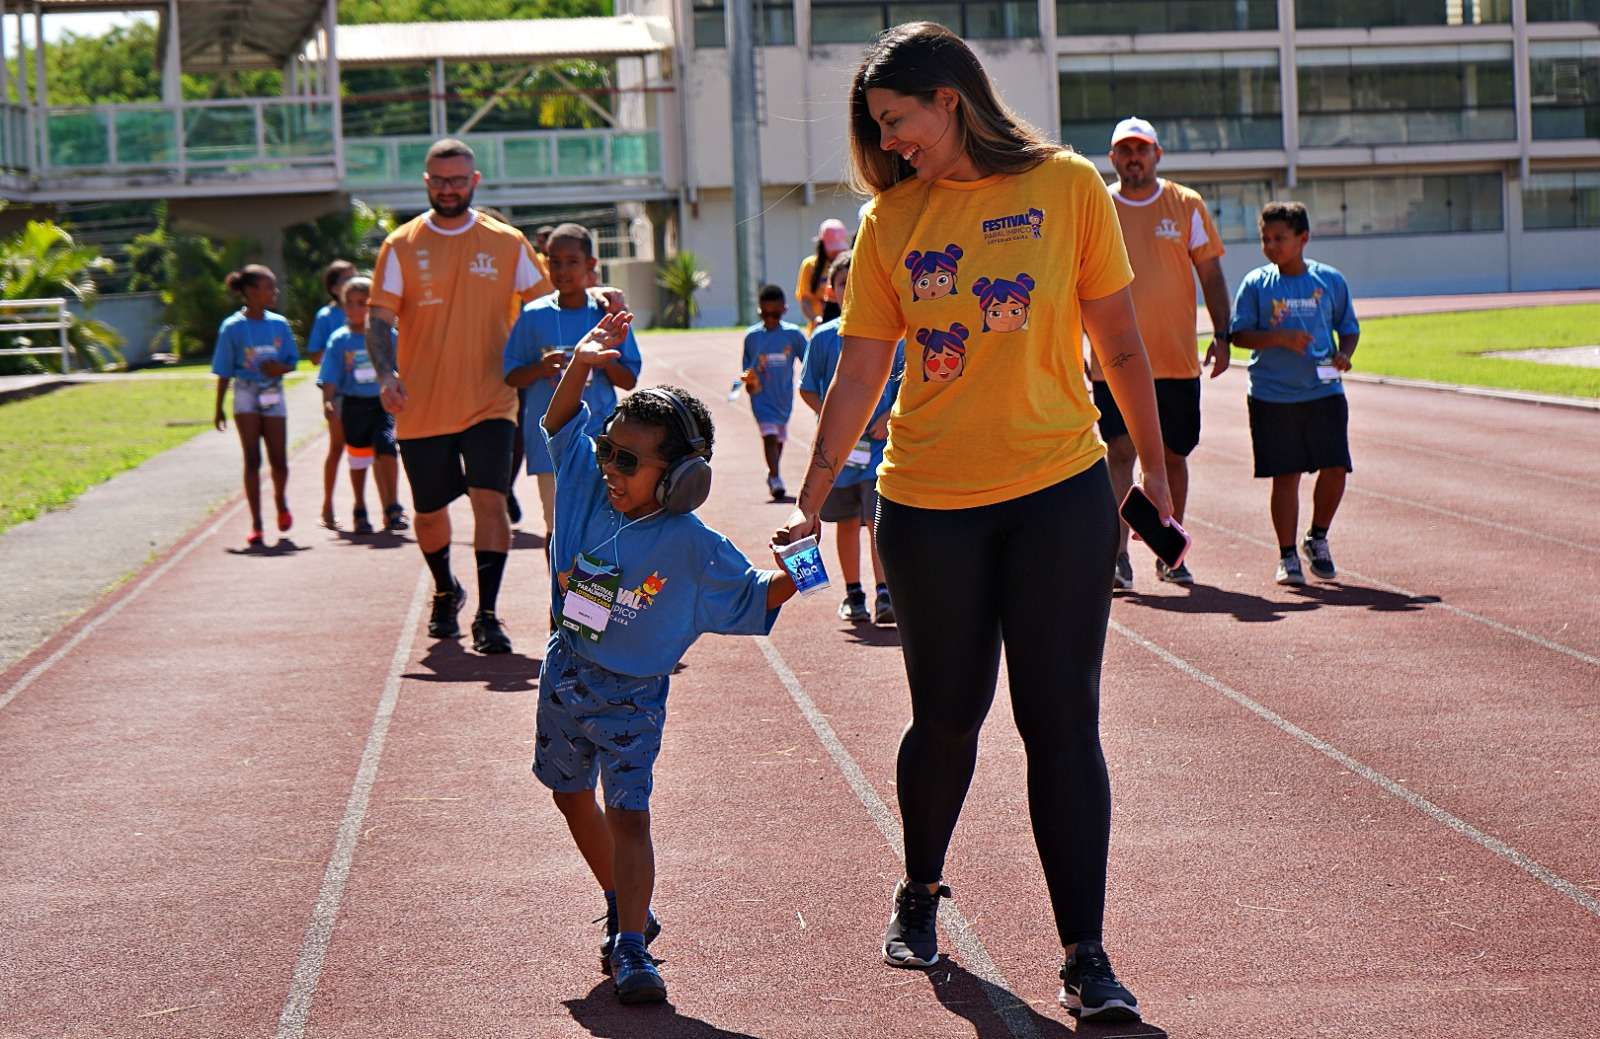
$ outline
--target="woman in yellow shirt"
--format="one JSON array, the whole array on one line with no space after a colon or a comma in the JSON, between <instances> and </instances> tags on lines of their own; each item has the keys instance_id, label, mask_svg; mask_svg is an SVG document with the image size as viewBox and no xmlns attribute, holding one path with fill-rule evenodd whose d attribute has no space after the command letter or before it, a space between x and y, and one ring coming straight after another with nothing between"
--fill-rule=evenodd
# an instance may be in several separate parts
<instances>
[{"instance_id":1,"label":"woman in yellow shirt","mask_svg":"<svg viewBox=\"0 0 1600 1039\"><path fill-rule=\"evenodd\" d=\"M897 615L911 692L912 719L899 749L897 791L904 825L906 876L897 886L883 953L892 966L927 966L938 960L935 920L947 847L972 776L980 727L992 701L1003 647L1014 711L1027 754L1031 817L1065 955L1060 1002L1085 1020L1137 1020L1137 1000L1117 979L1101 944L1110 820L1109 780L1099 738L1099 676L1108 619L1118 523L1080 353L1084 329L1124 412L1143 468L1143 487L1165 520L1172 513L1152 380L1130 301L1130 271L1112 201L1092 164L1052 144L1003 106L974 54L945 27L923 22L894 27L870 45L855 75L850 101L852 167L859 188L874 196L857 237L842 321L842 354L795 513L775 537L780 543L817 532L819 509L885 384L897 340L906 337L906 375L890 420L890 438L879 478L878 544Z\"/></svg>"},{"instance_id":2,"label":"woman in yellow shirt","mask_svg":"<svg viewBox=\"0 0 1600 1039\"><path fill-rule=\"evenodd\" d=\"M816 252L803 260L798 273L795 295L807 320L807 336L811 334L819 324L838 316L837 301L829 300L825 275L834 259L850 247L850 237L847 226L840 220L831 218L823 221L819 228ZM835 304L832 314L828 313L830 302Z\"/></svg>"}]
</instances>

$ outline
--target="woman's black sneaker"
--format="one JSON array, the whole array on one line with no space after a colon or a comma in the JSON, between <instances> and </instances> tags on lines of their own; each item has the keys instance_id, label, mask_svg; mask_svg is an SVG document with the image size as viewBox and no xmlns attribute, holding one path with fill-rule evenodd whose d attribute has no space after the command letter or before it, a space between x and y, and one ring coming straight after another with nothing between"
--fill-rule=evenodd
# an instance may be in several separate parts
<instances>
[{"instance_id":1,"label":"woman's black sneaker","mask_svg":"<svg viewBox=\"0 0 1600 1039\"><path fill-rule=\"evenodd\" d=\"M1117 979L1107 955L1099 942L1080 942L1067 958L1060 972L1063 985L1058 997L1059 1003L1080 1020L1111 1023L1140 1021L1141 1017L1135 996Z\"/></svg>"},{"instance_id":2,"label":"woman's black sneaker","mask_svg":"<svg viewBox=\"0 0 1600 1039\"><path fill-rule=\"evenodd\" d=\"M479 653L489 655L510 653L512 649L511 641L494 613L480 610L476 615L471 625L474 649Z\"/></svg>"},{"instance_id":3,"label":"woman's black sneaker","mask_svg":"<svg viewBox=\"0 0 1600 1039\"><path fill-rule=\"evenodd\" d=\"M887 926L883 949L884 962L890 966L911 968L933 966L940 958L937 939L937 912L939 899L952 897L950 889L942 884L932 893L922 884L908 885L903 879L895 889L894 908Z\"/></svg>"},{"instance_id":4,"label":"woman's black sneaker","mask_svg":"<svg viewBox=\"0 0 1600 1039\"><path fill-rule=\"evenodd\" d=\"M385 508L385 518L384 531L390 533L403 531L409 528L404 507L398 503L394 503Z\"/></svg>"},{"instance_id":5,"label":"woman's black sneaker","mask_svg":"<svg viewBox=\"0 0 1600 1039\"><path fill-rule=\"evenodd\" d=\"M451 592L434 593L428 631L431 638L442 639L459 637L461 633L457 615L464 605L466 598L464 587L457 580Z\"/></svg>"},{"instance_id":6,"label":"woman's black sneaker","mask_svg":"<svg viewBox=\"0 0 1600 1039\"><path fill-rule=\"evenodd\" d=\"M367 511L364 507L357 507L353 513L353 533L359 535L369 535L373 533L373 527L369 519Z\"/></svg>"}]
</instances>

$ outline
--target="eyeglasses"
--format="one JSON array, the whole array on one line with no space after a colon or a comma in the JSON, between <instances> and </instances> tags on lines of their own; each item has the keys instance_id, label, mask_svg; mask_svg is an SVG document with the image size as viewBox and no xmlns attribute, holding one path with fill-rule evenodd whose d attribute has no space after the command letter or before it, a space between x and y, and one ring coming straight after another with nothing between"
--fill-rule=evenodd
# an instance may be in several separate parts
<instances>
[{"instance_id":1,"label":"eyeglasses","mask_svg":"<svg viewBox=\"0 0 1600 1039\"><path fill-rule=\"evenodd\" d=\"M463 190L468 187L471 182L471 176L438 177L429 175L426 179L427 186L435 190Z\"/></svg>"},{"instance_id":2,"label":"eyeglasses","mask_svg":"<svg viewBox=\"0 0 1600 1039\"><path fill-rule=\"evenodd\" d=\"M621 476L632 476L638 471L641 465L652 465L665 466L664 462L651 458L644 457L633 451L615 445L607 435L600 435L595 442L595 454L597 466L602 468L610 464Z\"/></svg>"}]
</instances>

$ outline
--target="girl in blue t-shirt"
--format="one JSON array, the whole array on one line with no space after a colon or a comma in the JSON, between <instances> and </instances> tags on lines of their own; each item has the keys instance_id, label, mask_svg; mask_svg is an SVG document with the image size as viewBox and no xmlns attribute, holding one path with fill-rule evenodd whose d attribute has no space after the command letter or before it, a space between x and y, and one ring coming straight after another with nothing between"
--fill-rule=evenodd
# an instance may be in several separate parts
<instances>
[{"instance_id":1,"label":"girl in blue t-shirt","mask_svg":"<svg viewBox=\"0 0 1600 1039\"><path fill-rule=\"evenodd\" d=\"M260 547L263 541L259 478L261 443L265 445L272 476L279 532L287 532L293 524L287 501L286 408L282 378L294 369L298 359L296 339L285 317L269 309L278 302L277 279L270 269L253 263L229 274L224 284L242 297L243 307L220 324L211 370L218 378L213 425L220 432L227 428L223 407L230 383L234 390L233 415L244 455L243 486L251 517L251 529L246 546Z\"/></svg>"},{"instance_id":2,"label":"girl in blue t-shirt","mask_svg":"<svg viewBox=\"0 0 1600 1039\"><path fill-rule=\"evenodd\" d=\"M330 263L323 273L323 285L331 301L317 311L308 338L306 353L313 365L320 365L330 337L346 326L346 316L341 304L343 286L356 274L356 266L348 260L339 259ZM341 402L336 398L331 414L326 414L329 436L328 449L324 464L324 495L321 512L322 524L330 529L337 528L332 500L345 443L340 407Z\"/></svg>"}]
</instances>

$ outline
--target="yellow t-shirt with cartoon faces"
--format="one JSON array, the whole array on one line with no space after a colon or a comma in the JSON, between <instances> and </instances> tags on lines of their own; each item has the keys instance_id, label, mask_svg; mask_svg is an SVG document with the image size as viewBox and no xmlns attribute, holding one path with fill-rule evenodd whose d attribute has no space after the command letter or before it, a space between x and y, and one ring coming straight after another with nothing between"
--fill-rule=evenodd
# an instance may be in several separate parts
<instances>
[{"instance_id":1,"label":"yellow t-shirt with cartoon faces","mask_svg":"<svg viewBox=\"0 0 1600 1039\"><path fill-rule=\"evenodd\" d=\"M1113 203L1092 163L1065 150L1030 171L967 182L906 180L876 197L858 235L842 314L842 335L890 341L906 336L906 373L894 410L877 490L894 503L933 509L973 508L1025 496L1086 471L1105 455L1095 424L1099 416L1083 378L1081 299L1103 299L1133 281Z\"/></svg>"}]
</instances>

